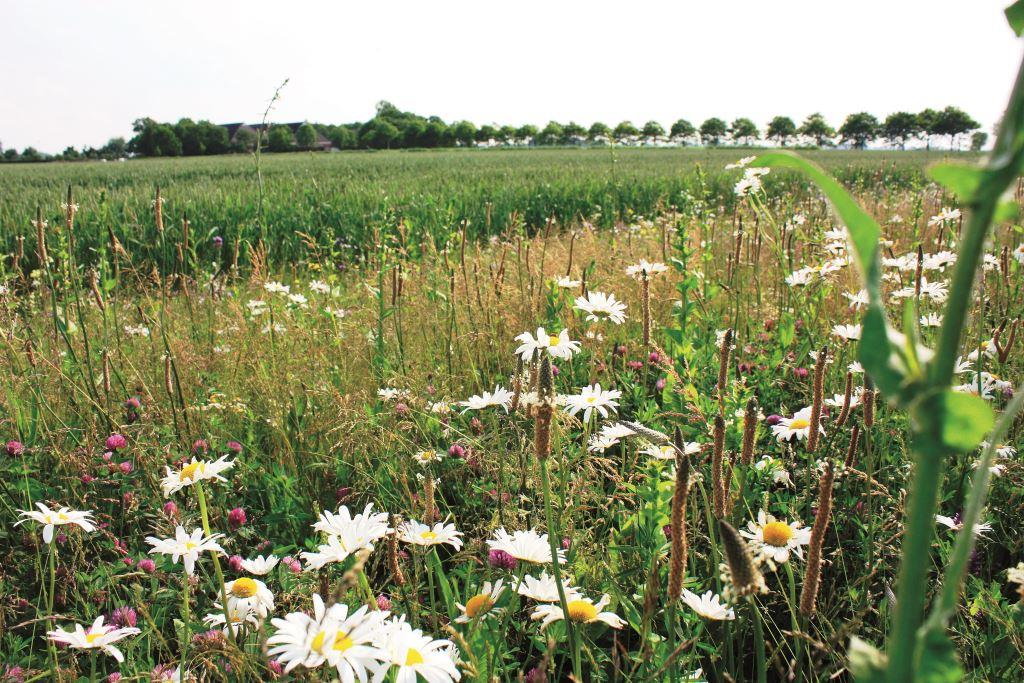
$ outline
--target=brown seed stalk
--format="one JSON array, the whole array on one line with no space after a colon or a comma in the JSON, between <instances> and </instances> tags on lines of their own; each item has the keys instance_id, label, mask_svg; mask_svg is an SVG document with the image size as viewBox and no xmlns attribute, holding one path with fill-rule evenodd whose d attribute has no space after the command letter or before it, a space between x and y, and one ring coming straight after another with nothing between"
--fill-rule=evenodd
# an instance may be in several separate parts
<instances>
[{"instance_id":1,"label":"brown seed stalk","mask_svg":"<svg viewBox=\"0 0 1024 683\"><path fill-rule=\"evenodd\" d=\"M737 530L724 520L719 518L718 523L722 543L723 553L726 560L733 593L736 597L740 597L764 590L765 584L764 579L746 543Z\"/></svg>"},{"instance_id":2,"label":"brown seed stalk","mask_svg":"<svg viewBox=\"0 0 1024 683\"><path fill-rule=\"evenodd\" d=\"M719 414L724 417L724 412L725 394L727 383L729 366L734 333L731 328L725 331L719 351L720 361L716 390L719 406Z\"/></svg>"},{"instance_id":3,"label":"brown seed stalk","mask_svg":"<svg viewBox=\"0 0 1024 683\"><path fill-rule=\"evenodd\" d=\"M836 421L837 426L843 426L848 418L851 411L852 395L852 387L853 383L852 372L847 372L844 394L844 401L839 415Z\"/></svg>"},{"instance_id":4,"label":"brown seed stalk","mask_svg":"<svg viewBox=\"0 0 1024 683\"><path fill-rule=\"evenodd\" d=\"M720 415L716 415L714 419L714 434L713 438L714 444L712 462L713 504L715 517L720 519L725 516L725 506L726 484L723 477L724 451L724 418Z\"/></svg>"},{"instance_id":5,"label":"brown seed stalk","mask_svg":"<svg viewBox=\"0 0 1024 683\"><path fill-rule=\"evenodd\" d=\"M682 584L687 565L688 543L686 525L686 510L689 487L690 459L684 452L681 432L677 427L674 434L674 440L676 451L676 473L671 512L671 551L669 581L669 600L678 600L681 596Z\"/></svg>"},{"instance_id":6,"label":"brown seed stalk","mask_svg":"<svg viewBox=\"0 0 1024 683\"><path fill-rule=\"evenodd\" d=\"M743 434L740 461L743 466L750 466L753 460L757 423L757 414L758 406L756 398L752 397L747 402L744 414Z\"/></svg>"},{"instance_id":7,"label":"brown seed stalk","mask_svg":"<svg viewBox=\"0 0 1024 683\"><path fill-rule=\"evenodd\" d=\"M810 538L806 571L800 599L799 611L805 617L810 617L815 612L817 595L819 590L822 561L822 550L831 512L834 477L834 470L830 462L822 475L819 482L819 495L817 505L817 511Z\"/></svg>"},{"instance_id":8,"label":"brown seed stalk","mask_svg":"<svg viewBox=\"0 0 1024 683\"><path fill-rule=\"evenodd\" d=\"M823 390L825 367L828 354L828 347L826 346L819 351L814 370L812 397L812 404L807 445L808 452L813 453L819 440L819 431L823 397Z\"/></svg>"}]
</instances>

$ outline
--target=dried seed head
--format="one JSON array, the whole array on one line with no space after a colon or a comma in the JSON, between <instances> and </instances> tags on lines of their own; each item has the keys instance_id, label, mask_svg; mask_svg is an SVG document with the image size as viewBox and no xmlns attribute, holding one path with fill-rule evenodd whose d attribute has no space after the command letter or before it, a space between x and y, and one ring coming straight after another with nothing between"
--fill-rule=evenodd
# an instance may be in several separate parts
<instances>
[{"instance_id":1,"label":"dried seed head","mask_svg":"<svg viewBox=\"0 0 1024 683\"><path fill-rule=\"evenodd\" d=\"M720 363L717 384L717 393L719 404L719 410L720 414L724 415L724 406L726 386L728 377L728 371L733 341L733 330L730 328L725 330L722 336L722 342L719 351L720 359Z\"/></svg>"},{"instance_id":2,"label":"dried seed head","mask_svg":"<svg viewBox=\"0 0 1024 683\"><path fill-rule=\"evenodd\" d=\"M714 444L712 462L713 505L716 518L720 519L725 516L725 506L726 484L723 473L725 429L724 420L721 415L716 415L714 419Z\"/></svg>"},{"instance_id":3,"label":"dried seed head","mask_svg":"<svg viewBox=\"0 0 1024 683\"><path fill-rule=\"evenodd\" d=\"M800 612L804 617L809 617L814 613L816 606L816 600L820 584L820 575L822 563L822 549L832 507L832 497L834 481L834 470L831 462L827 462L827 467L819 480L819 493L817 505L817 511L811 532L806 571L799 606Z\"/></svg>"},{"instance_id":4,"label":"dried seed head","mask_svg":"<svg viewBox=\"0 0 1024 683\"><path fill-rule=\"evenodd\" d=\"M684 453L682 434L677 426L674 433L674 443L676 450L676 474L671 513L671 554L669 580L669 600L678 600L681 596L682 584L687 564L688 544L686 525L686 508L689 486L690 458Z\"/></svg>"},{"instance_id":5,"label":"dried seed head","mask_svg":"<svg viewBox=\"0 0 1024 683\"><path fill-rule=\"evenodd\" d=\"M553 373L551 361L550 357L545 354L540 364L540 369L538 375L538 398L541 403L553 406L555 398Z\"/></svg>"},{"instance_id":6,"label":"dried seed head","mask_svg":"<svg viewBox=\"0 0 1024 683\"><path fill-rule=\"evenodd\" d=\"M844 401L839 415L836 421L837 426L841 426L844 425L851 411L853 377L852 372L847 372L846 377L846 382L844 392Z\"/></svg>"},{"instance_id":7,"label":"dried seed head","mask_svg":"<svg viewBox=\"0 0 1024 683\"><path fill-rule=\"evenodd\" d=\"M398 540L397 533L392 533L388 535L388 564L394 581L397 585L402 586L406 585L406 580L400 566L398 556ZM397 529L400 524L401 520L398 515L392 515L392 527Z\"/></svg>"},{"instance_id":8,"label":"dried seed head","mask_svg":"<svg viewBox=\"0 0 1024 683\"><path fill-rule=\"evenodd\" d=\"M743 431L743 436L740 461L745 466L749 466L752 464L757 424L757 416L758 406L756 398L752 397L747 402L744 414Z\"/></svg>"},{"instance_id":9,"label":"dried seed head","mask_svg":"<svg viewBox=\"0 0 1024 683\"><path fill-rule=\"evenodd\" d=\"M812 405L807 445L808 452L815 452L819 438L819 429L823 398L823 391L825 368L828 355L828 347L826 346L819 351L814 370L812 401Z\"/></svg>"},{"instance_id":10,"label":"dried seed head","mask_svg":"<svg viewBox=\"0 0 1024 683\"><path fill-rule=\"evenodd\" d=\"M633 431L638 435L649 441L655 445L664 445L670 442L670 438L665 434L656 430L651 429L639 423L626 420L619 420L619 423L627 427Z\"/></svg>"},{"instance_id":11,"label":"dried seed head","mask_svg":"<svg viewBox=\"0 0 1024 683\"><path fill-rule=\"evenodd\" d=\"M872 427L874 423L874 416L875 390L872 388L867 388L863 393L862 398L864 418L864 424L866 428Z\"/></svg>"},{"instance_id":12,"label":"dried seed head","mask_svg":"<svg viewBox=\"0 0 1024 683\"><path fill-rule=\"evenodd\" d=\"M735 528L723 519L719 519L718 523L724 555L731 585L732 596L739 597L766 590L765 581L746 543Z\"/></svg>"},{"instance_id":13,"label":"dried seed head","mask_svg":"<svg viewBox=\"0 0 1024 683\"><path fill-rule=\"evenodd\" d=\"M851 438L847 453L844 462L844 468L850 468L855 467L856 463L856 456L859 444L860 430L859 425L854 423L851 434Z\"/></svg>"}]
</instances>

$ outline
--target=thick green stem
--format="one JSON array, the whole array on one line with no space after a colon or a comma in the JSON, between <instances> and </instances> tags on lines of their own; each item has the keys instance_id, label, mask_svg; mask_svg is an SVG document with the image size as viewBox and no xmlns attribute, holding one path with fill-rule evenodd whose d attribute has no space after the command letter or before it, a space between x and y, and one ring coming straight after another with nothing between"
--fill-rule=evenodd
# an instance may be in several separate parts
<instances>
[{"instance_id":1,"label":"thick green stem","mask_svg":"<svg viewBox=\"0 0 1024 683\"><path fill-rule=\"evenodd\" d=\"M225 625L229 627L227 631L229 638L233 643L235 639L234 632L234 628L229 628L232 623L229 611L227 596L224 578L217 553L211 553L214 565L215 573L219 588L225 620ZM205 535L208 537L212 535L210 526L204 489L201 482L196 482L195 486L199 503L202 522Z\"/></svg>"}]
</instances>

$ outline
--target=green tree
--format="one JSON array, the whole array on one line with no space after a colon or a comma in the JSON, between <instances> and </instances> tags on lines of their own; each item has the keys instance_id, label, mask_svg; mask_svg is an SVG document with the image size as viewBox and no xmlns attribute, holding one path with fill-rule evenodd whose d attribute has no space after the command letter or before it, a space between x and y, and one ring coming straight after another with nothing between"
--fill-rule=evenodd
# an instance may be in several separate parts
<instances>
[{"instance_id":1,"label":"green tree","mask_svg":"<svg viewBox=\"0 0 1024 683\"><path fill-rule=\"evenodd\" d=\"M308 122L304 122L297 130L295 134L296 143L299 148L307 150L315 147L318 139L318 135L314 126Z\"/></svg>"},{"instance_id":2,"label":"green tree","mask_svg":"<svg viewBox=\"0 0 1024 683\"><path fill-rule=\"evenodd\" d=\"M699 131L702 143L706 145L717 146L728 131L728 127L724 120L716 117L712 117L704 121L701 125Z\"/></svg>"},{"instance_id":3,"label":"green tree","mask_svg":"<svg viewBox=\"0 0 1024 683\"><path fill-rule=\"evenodd\" d=\"M284 152L291 151L294 145L294 138L290 126L280 124L270 126L267 135L267 146L270 152Z\"/></svg>"},{"instance_id":4,"label":"green tree","mask_svg":"<svg viewBox=\"0 0 1024 683\"><path fill-rule=\"evenodd\" d=\"M587 135L587 129L573 121L571 121L563 127L561 143L566 144L577 144L583 141Z\"/></svg>"},{"instance_id":5,"label":"green tree","mask_svg":"<svg viewBox=\"0 0 1024 683\"><path fill-rule=\"evenodd\" d=\"M917 114L918 124L919 130L924 134L926 143L926 148L930 150L931 140L932 136L938 134L936 131L940 117L940 112L934 109L926 108Z\"/></svg>"},{"instance_id":6,"label":"green tree","mask_svg":"<svg viewBox=\"0 0 1024 683\"><path fill-rule=\"evenodd\" d=\"M189 118L181 118L174 126L174 132L181 143L181 154L185 156L195 156L205 154L205 147L202 133L198 125L194 121Z\"/></svg>"},{"instance_id":7,"label":"green tree","mask_svg":"<svg viewBox=\"0 0 1024 683\"><path fill-rule=\"evenodd\" d=\"M693 137L697 132L696 128L687 119L679 119L671 125L670 136L671 139L684 144L686 140Z\"/></svg>"},{"instance_id":8,"label":"green tree","mask_svg":"<svg viewBox=\"0 0 1024 683\"><path fill-rule=\"evenodd\" d=\"M376 117L365 124L361 130L359 138L359 145L364 148L377 149L389 149L401 139L401 133L395 125L383 117Z\"/></svg>"},{"instance_id":9,"label":"green tree","mask_svg":"<svg viewBox=\"0 0 1024 683\"><path fill-rule=\"evenodd\" d=\"M775 140L780 146L785 147L788 140L797 135L797 128L795 122L789 117L780 115L773 118L769 123L766 132L766 137L771 140Z\"/></svg>"},{"instance_id":10,"label":"green tree","mask_svg":"<svg viewBox=\"0 0 1024 683\"><path fill-rule=\"evenodd\" d=\"M197 122L204 149L206 154L222 154L227 153L230 149L230 141L227 129L225 127L217 125L205 120Z\"/></svg>"},{"instance_id":11,"label":"green tree","mask_svg":"<svg viewBox=\"0 0 1024 683\"><path fill-rule=\"evenodd\" d=\"M866 112L859 112L848 115L838 132L842 143L850 143L855 149L864 149L870 141L876 138L879 133L879 123L876 117Z\"/></svg>"},{"instance_id":12,"label":"green tree","mask_svg":"<svg viewBox=\"0 0 1024 683\"><path fill-rule=\"evenodd\" d=\"M99 150L102 158L111 159L116 159L126 157L128 150L126 140L122 137L116 137L111 139Z\"/></svg>"},{"instance_id":13,"label":"green tree","mask_svg":"<svg viewBox=\"0 0 1024 683\"><path fill-rule=\"evenodd\" d=\"M934 134L948 136L951 149L955 147L958 136L968 133L979 128L979 124L965 112L957 107L948 106L939 113L934 130Z\"/></svg>"},{"instance_id":14,"label":"green tree","mask_svg":"<svg viewBox=\"0 0 1024 683\"><path fill-rule=\"evenodd\" d=\"M907 145L907 141L916 138L921 132L921 122L917 119L917 114L913 114L908 111L898 111L886 116L878 132L894 147L905 149Z\"/></svg>"},{"instance_id":15,"label":"green tree","mask_svg":"<svg viewBox=\"0 0 1024 683\"><path fill-rule=\"evenodd\" d=\"M628 120L619 123L614 129L613 133L614 139L620 142L629 139L639 137L640 131Z\"/></svg>"},{"instance_id":16,"label":"green tree","mask_svg":"<svg viewBox=\"0 0 1024 683\"><path fill-rule=\"evenodd\" d=\"M971 135L970 150L977 152L982 150L988 139L988 133L981 131L976 131Z\"/></svg>"},{"instance_id":17,"label":"green tree","mask_svg":"<svg viewBox=\"0 0 1024 683\"><path fill-rule=\"evenodd\" d=\"M537 127L531 124L526 124L519 127L516 132L516 139L523 143L530 142L535 144L539 131Z\"/></svg>"},{"instance_id":18,"label":"green tree","mask_svg":"<svg viewBox=\"0 0 1024 683\"><path fill-rule=\"evenodd\" d=\"M19 154L17 150L13 148L9 148L3 151L3 157L4 161L9 162L19 161Z\"/></svg>"},{"instance_id":19,"label":"green tree","mask_svg":"<svg viewBox=\"0 0 1024 683\"><path fill-rule=\"evenodd\" d=\"M454 124L452 128L452 133L456 142L463 146L473 146L477 130L475 124L466 120L462 120Z\"/></svg>"},{"instance_id":20,"label":"green tree","mask_svg":"<svg viewBox=\"0 0 1024 683\"><path fill-rule=\"evenodd\" d=\"M443 121L437 120L432 120L427 123L420 141L420 145L427 148L431 148L442 147L450 145L453 138L451 130Z\"/></svg>"},{"instance_id":21,"label":"green tree","mask_svg":"<svg viewBox=\"0 0 1024 683\"><path fill-rule=\"evenodd\" d=\"M21 153L20 158L21 161L30 162L40 162L46 160L43 154L33 147L29 146L24 149Z\"/></svg>"},{"instance_id":22,"label":"green tree","mask_svg":"<svg viewBox=\"0 0 1024 683\"><path fill-rule=\"evenodd\" d=\"M345 126L338 126L331 131L329 138L335 147L342 150L351 149L355 149L358 145L358 135L352 128Z\"/></svg>"},{"instance_id":23,"label":"green tree","mask_svg":"<svg viewBox=\"0 0 1024 683\"><path fill-rule=\"evenodd\" d=\"M72 146L68 146L60 155L61 160L75 160L80 159L82 155L79 152L79 151Z\"/></svg>"},{"instance_id":24,"label":"green tree","mask_svg":"<svg viewBox=\"0 0 1024 683\"><path fill-rule=\"evenodd\" d=\"M642 129L641 134L645 140L652 143L665 136L665 129L656 121L651 120L645 123Z\"/></svg>"},{"instance_id":25,"label":"green tree","mask_svg":"<svg viewBox=\"0 0 1024 683\"><path fill-rule=\"evenodd\" d=\"M498 134L498 138L501 142L506 144L515 139L517 134L516 127L509 125L504 125L500 127Z\"/></svg>"},{"instance_id":26,"label":"green tree","mask_svg":"<svg viewBox=\"0 0 1024 683\"><path fill-rule=\"evenodd\" d=\"M240 128L236 133L233 141L230 146L232 151L241 152L250 152L254 151L257 143L257 135L252 129L246 128Z\"/></svg>"},{"instance_id":27,"label":"green tree","mask_svg":"<svg viewBox=\"0 0 1024 683\"><path fill-rule=\"evenodd\" d=\"M588 140L592 142L603 141L610 141L612 136L611 128L607 124L600 122L594 122L588 130L587 134Z\"/></svg>"},{"instance_id":28,"label":"green tree","mask_svg":"<svg viewBox=\"0 0 1024 683\"><path fill-rule=\"evenodd\" d=\"M730 127L730 133L733 140L739 144L744 145L748 145L756 141L759 135L759 130L755 123L749 118L742 117L734 120Z\"/></svg>"},{"instance_id":29,"label":"green tree","mask_svg":"<svg viewBox=\"0 0 1024 683\"><path fill-rule=\"evenodd\" d=\"M818 113L813 113L805 119L798 131L802 135L814 140L816 147L822 147L832 144L832 140L835 136L836 132L826 121L822 114Z\"/></svg>"},{"instance_id":30,"label":"green tree","mask_svg":"<svg viewBox=\"0 0 1024 683\"><path fill-rule=\"evenodd\" d=\"M554 121L549 121L547 125L542 129L537 137L537 143L541 145L552 145L559 144L562 140L564 136L564 129L560 124Z\"/></svg>"},{"instance_id":31,"label":"green tree","mask_svg":"<svg viewBox=\"0 0 1024 683\"><path fill-rule=\"evenodd\" d=\"M480 143L488 143L493 140L497 140L499 136L498 130L495 125L485 124L478 129L476 136L476 141Z\"/></svg>"},{"instance_id":32,"label":"green tree","mask_svg":"<svg viewBox=\"0 0 1024 683\"><path fill-rule=\"evenodd\" d=\"M173 127L167 124L159 124L155 126L153 133L154 156L167 156L172 157L181 156L183 152L182 144L180 140L177 136Z\"/></svg>"}]
</instances>

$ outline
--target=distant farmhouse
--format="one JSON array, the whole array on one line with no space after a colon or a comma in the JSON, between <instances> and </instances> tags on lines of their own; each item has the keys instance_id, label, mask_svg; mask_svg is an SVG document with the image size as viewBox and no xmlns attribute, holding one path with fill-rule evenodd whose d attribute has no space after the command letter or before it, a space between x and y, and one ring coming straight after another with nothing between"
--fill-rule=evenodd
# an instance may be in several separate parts
<instances>
[{"instance_id":1,"label":"distant farmhouse","mask_svg":"<svg viewBox=\"0 0 1024 683\"><path fill-rule=\"evenodd\" d=\"M261 131L265 132L263 124L228 123L220 125L227 129L230 143L235 146L247 139L255 140ZM330 151L333 147L333 143L318 130L316 140L311 148L320 151ZM283 125L290 128L293 136L297 136L298 130L306 121L280 124L267 124L266 129L278 125ZM262 139L266 140L266 133Z\"/></svg>"}]
</instances>

